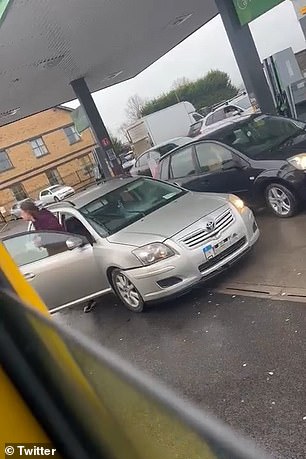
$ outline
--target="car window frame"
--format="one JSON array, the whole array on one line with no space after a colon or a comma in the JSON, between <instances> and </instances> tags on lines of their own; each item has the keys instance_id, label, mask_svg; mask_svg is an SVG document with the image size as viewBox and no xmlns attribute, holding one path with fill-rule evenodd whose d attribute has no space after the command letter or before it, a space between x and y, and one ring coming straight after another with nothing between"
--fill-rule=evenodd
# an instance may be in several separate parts
<instances>
[{"instance_id":1,"label":"car window frame","mask_svg":"<svg viewBox=\"0 0 306 459\"><path fill-rule=\"evenodd\" d=\"M199 174L199 169L197 159L196 157L194 144L187 144L176 150L168 156L170 156L169 168L168 171L169 180L183 179L183 178L195 176ZM173 177L172 166L171 164L174 156L179 153L183 150L188 148L191 148L192 151L191 154L194 166L195 166L195 173L191 175L186 175L179 177Z\"/></svg>"},{"instance_id":2,"label":"car window frame","mask_svg":"<svg viewBox=\"0 0 306 459\"><path fill-rule=\"evenodd\" d=\"M170 179L170 175L169 170L170 170L171 154L170 154L160 159L159 166L159 179L163 181L167 181ZM167 178L163 178L162 175L162 167L164 163L168 162L166 163L168 163L166 167L167 172L166 177L167 175Z\"/></svg>"},{"instance_id":3,"label":"car window frame","mask_svg":"<svg viewBox=\"0 0 306 459\"><path fill-rule=\"evenodd\" d=\"M43 190L40 194L41 197L46 197L51 195L51 191L49 190Z\"/></svg>"},{"instance_id":4,"label":"car window frame","mask_svg":"<svg viewBox=\"0 0 306 459\"><path fill-rule=\"evenodd\" d=\"M205 121L205 126L212 126L210 125L214 124L214 112L213 112L209 114L208 114Z\"/></svg>"},{"instance_id":5,"label":"car window frame","mask_svg":"<svg viewBox=\"0 0 306 459\"><path fill-rule=\"evenodd\" d=\"M199 175L203 175L215 173L222 173L227 171L222 168L221 170L213 172L205 172L201 171L200 163L198 157L196 150L196 145L202 143L200 144L207 143L212 143L220 146L224 148L229 151L232 155L233 161L242 167L246 168L250 167L250 163L244 155L237 151L232 147L219 141L211 139L205 139L194 144L195 152L195 158L197 162L198 172L199 170Z\"/></svg>"},{"instance_id":6,"label":"car window frame","mask_svg":"<svg viewBox=\"0 0 306 459\"><path fill-rule=\"evenodd\" d=\"M80 237L84 237L88 240L88 244L92 245L96 242L96 238L92 233L94 229L91 225L80 213L76 213L69 211L67 211L61 210L57 212L58 214L58 219L60 223L63 227L64 228L63 214L67 214L74 218L78 219L88 232L90 236L89 240L86 236L80 235ZM66 234L75 234L65 231L63 231L68 233Z\"/></svg>"},{"instance_id":7,"label":"car window frame","mask_svg":"<svg viewBox=\"0 0 306 459\"><path fill-rule=\"evenodd\" d=\"M49 208L48 210L53 213L52 214L56 216L60 223L61 225L62 223L61 214L64 213L70 213L72 217L78 218L85 227L88 230L92 237L92 242L90 241L88 243L92 245L96 243L98 239L103 239L104 237L99 234L91 224L76 208L66 207L62 206L64 207L58 207L55 209ZM29 229L27 230L32 232L36 230L30 228L34 228L32 222L29 222L28 228ZM105 234L105 238L107 237Z\"/></svg>"},{"instance_id":8,"label":"car window frame","mask_svg":"<svg viewBox=\"0 0 306 459\"><path fill-rule=\"evenodd\" d=\"M67 252L72 252L68 249L62 252L50 255L48 253L48 256L22 264L18 264L16 260L15 260L13 256L6 247L5 242L8 240L16 239L22 237L22 236L40 234L44 233L45 234L57 234L67 236L67 241L71 237L80 238L78 239L83 239L85 244L85 237L76 234L70 233L64 231L44 230L36 230L32 231L27 231L7 236L2 240L5 247L8 252L18 267L21 268L27 267L37 263L40 263L44 261L59 255L61 256Z\"/></svg>"}]
</instances>

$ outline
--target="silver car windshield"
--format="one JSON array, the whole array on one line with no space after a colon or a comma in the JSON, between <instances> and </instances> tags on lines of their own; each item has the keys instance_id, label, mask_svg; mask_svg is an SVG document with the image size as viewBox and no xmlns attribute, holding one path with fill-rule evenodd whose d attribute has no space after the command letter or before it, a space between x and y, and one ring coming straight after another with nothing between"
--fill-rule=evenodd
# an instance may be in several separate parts
<instances>
[{"instance_id":1,"label":"silver car windshield","mask_svg":"<svg viewBox=\"0 0 306 459\"><path fill-rule=\"evenodd\" d=\"M81 208L80 211L90 222L98 233L102 236L111 235L137 221L186 193L187 192L173 185L145 178L141 178L131 183L125 185L105 195Z\"/></svg>"}]
</instances>

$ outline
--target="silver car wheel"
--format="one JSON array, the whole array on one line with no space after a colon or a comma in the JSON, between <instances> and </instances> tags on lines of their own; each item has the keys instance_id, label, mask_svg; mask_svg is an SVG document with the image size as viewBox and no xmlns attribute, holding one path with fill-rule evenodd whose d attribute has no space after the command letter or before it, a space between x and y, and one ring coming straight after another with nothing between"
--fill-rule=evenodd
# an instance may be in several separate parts
<instances>
[{"instance_id":1,"label":"silver car wheel","mask_svg":"<svg viewBox=\"0 0 306 459\"><path fill-rule=\"evenodd\" d=\"M122 298L132 309L138 309L141 303L141 299L139 294L135 287L129 279L122 273L118 273L115 278L116 287L119 294Z\"/></svg>"},{"instance_id":2,"label":"silver car wheel","mask_svg":"<svg viewBox=\"0 0 306 459\"><path fill-rule=\"evenodd\" d=\"M276 186L274 186L269 189L268 195L268 199L269 203L276 213L282 216L285 216L290 213L291 209L291 203L290 198L286 193L285 191L281 189Z\"/></svg>"}]
</instances>

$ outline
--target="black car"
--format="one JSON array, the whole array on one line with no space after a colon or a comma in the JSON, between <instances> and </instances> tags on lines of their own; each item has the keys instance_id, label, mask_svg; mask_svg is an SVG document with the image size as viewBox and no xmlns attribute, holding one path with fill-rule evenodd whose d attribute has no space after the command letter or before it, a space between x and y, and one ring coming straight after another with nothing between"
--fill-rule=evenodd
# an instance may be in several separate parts
<instances>
[{"instance_id":1,"label":"black car","mask_svg":"<svg viewBox=\"0 0 306 459\"><path fill-rule=\"evenodd\" d=\"M306 124L302 121L276 116L254 114L236 119L219 128L204 135L199 139L185 146L176 149L160 160L157 176L162 180L175 182L191 191L230 193L238 195L251 207L257 207L266 204L278 217L291 217L297 212L300 206L306 199Z\"/></svg>"}]
</instances>

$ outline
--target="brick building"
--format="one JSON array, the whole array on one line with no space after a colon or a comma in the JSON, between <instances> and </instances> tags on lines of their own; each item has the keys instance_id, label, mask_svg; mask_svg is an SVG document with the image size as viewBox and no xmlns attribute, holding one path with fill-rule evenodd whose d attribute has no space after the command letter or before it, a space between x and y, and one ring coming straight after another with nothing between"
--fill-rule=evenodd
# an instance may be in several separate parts
<instances>
[{"instance_id":1,"label":"brick building","mask_svg":"<svg viewBox=\"0 0 306 459\"><path fill-rule=\"evenodd\" d=\"M12 204L27 197L37 198L40 190L56 183L62 183L79 188L91 180L91 174L93 158L91 153L95 145L95 141L90 129L83 132L81 137L76 131L71 116L71 110L63 107L56 107L10 124L0 127L0 208L5 207L7 212Z\"/></svg>"}]
</instances>

